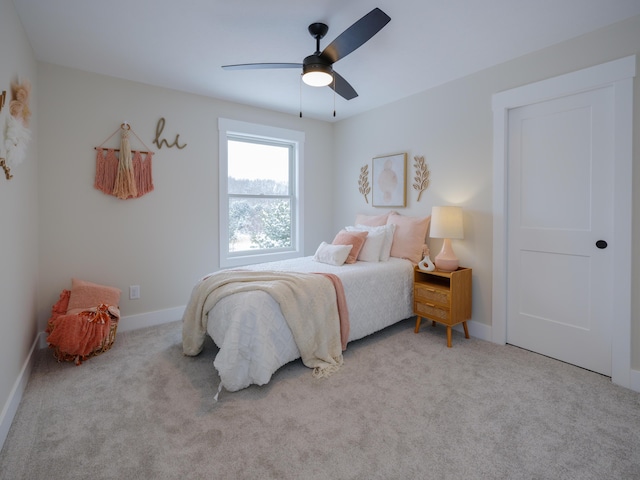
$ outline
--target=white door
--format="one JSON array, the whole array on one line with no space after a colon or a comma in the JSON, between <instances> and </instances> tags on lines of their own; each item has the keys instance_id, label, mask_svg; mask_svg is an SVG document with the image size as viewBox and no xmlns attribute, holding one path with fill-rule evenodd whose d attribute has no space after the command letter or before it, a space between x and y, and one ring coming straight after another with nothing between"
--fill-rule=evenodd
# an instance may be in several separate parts
<instances>
[{"instance_id":1,"label":"white door","mask_svg":"<svg viewBox=\"0 0 640 480\"><path fill-rule=\"evenodd\" d=\"M507 270L507 342L564 361L610 376L612 367L613 275L612 258L616 247L613 232L614 91L610 86L590 91L511 109L508 115Z\"/></svg>"}]
</instances>

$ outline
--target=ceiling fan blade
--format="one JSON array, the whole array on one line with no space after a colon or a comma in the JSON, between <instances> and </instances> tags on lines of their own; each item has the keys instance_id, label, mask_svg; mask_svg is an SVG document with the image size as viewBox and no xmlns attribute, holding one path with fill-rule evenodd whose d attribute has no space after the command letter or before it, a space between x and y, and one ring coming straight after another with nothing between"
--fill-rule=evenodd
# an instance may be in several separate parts
<instances>
[{"instance_id":1,"label":"ceiling fan blade","mask_svg":"<svg viewBox=\"0 0 640 480\"><path fill-rule=\"evenodd\" d=\"M378 8L375 8L359 20L352 25L329 44L323 51L321 55L333 63L346 56L364 44L381 30L391 19L388 15Z\"/></svg>"},{"instance_id":2,"label":"ceiling fan blade","mask_svg":"<svg viewBox=\"0 0 640 480\"><path fill-rule=\"evenodd\" d=\"M302 68L302 63L251 63L249 64L223 65L222 68L228 70L236 70L259 69L277 69L298 68Z\"/></svg>"},{"instance_id":3,"label":"ceiling fan blade","mask_svg":"<svg viewBox=\"0 0 640 480\"><path fill-rule=\"evenodd\" d=\"M336 93L340 95L347 100L350 100L358 96L358 95L354 88L341 76L334 70L333 72L334 82L329 85Z\"/></svg>"}]
</instances>

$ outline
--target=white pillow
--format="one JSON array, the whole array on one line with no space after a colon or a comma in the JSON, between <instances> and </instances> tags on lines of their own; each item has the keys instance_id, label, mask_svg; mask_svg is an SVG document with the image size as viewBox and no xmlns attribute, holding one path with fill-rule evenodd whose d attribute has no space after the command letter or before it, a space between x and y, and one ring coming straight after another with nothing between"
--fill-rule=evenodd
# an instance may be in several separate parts
<instances>
[{"instance_id":1,"label":"white pillow","mask_svg":"<svg viewBox=\"0 0 640 480\"><path fill-rule=\"evenodd\" d=\"M365 231L369 232L369 236L378 232L384 232L385 236L383 244L380 253L379 261L388 261L390 257L390 253L394 237L395 228L395 224L389 224L382 226L369 226L361 224L357 224L351 227L346 227L347 230L351 229L355 231Z\"/></svg>"},{"instance_id":2,"label":"white pillow","mask_svg":"<svg viewBox=\"0 0 640 480\"><path fill-rule=\"evenodd\" d=\"M340 266L344 264L352 248L352 245L335 245L322 242L318 248L313 258L316 261L323 263Z\"/></svg>"},{"instance_id":3,"label":"white pillow","mask_svg":"<svg viewBox=\"0 0 640 480\"><path fill-rule=\"evenodd\" d=\"M381 230L377 231L369 232L362 247L356 260L368 262L379 262L380 260L381 253L386 237L385 231ZM344 229L350 231L366 231L366 230L351 226L349 226Z\"/></svg>"}]
</instances>

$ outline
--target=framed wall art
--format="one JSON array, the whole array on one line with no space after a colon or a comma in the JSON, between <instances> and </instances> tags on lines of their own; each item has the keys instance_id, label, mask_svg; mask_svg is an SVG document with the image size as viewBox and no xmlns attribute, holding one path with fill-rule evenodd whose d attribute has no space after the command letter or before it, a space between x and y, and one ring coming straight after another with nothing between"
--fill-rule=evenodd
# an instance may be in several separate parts
<instances>
[{"instance_id":1,"label":"framed wall art","mask_svg":"<svg viewBox=\"0 0 640 480\"><path fill-rule=\"evenodd\" d=\"M377 157L373 158L372 167L372 205L375 207L406 207L406 153L400 153L391 155Z\"/></svg>"}]
</instances>

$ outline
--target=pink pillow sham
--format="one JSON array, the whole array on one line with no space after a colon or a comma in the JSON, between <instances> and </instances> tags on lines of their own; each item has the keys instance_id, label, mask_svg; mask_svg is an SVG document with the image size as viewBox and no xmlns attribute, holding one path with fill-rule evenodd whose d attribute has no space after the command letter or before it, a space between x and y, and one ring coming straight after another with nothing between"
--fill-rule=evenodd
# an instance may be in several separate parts
<instances>
[{"instance_id":1,"label":"pink pillow sham","mask_svg":"<svg viewBox=\"0 0 640 480\"><path fill-rule=\"evenodd\" d=\"M391 224L395 225L395 232L390 254L393 257L409 259L413 264L418 264L422 259L423 248L430 223L431 216L423 217L415 217L407 216L395 213L391 213L388 217L387 224Z\"/></svg>"},{"instance_id":2,"label":"pink pillow sham","mask_svg":"<svg viewBox=\"0 0 640 480\"><path fill-rule=\"evenodd\" d=\"M373 215L356 214L355 225L359 224L369 226L383 226L387 224L387 220L390 214L391 213L387 213L387 214L372 216Z\"/></svg>"}]
</instances>

